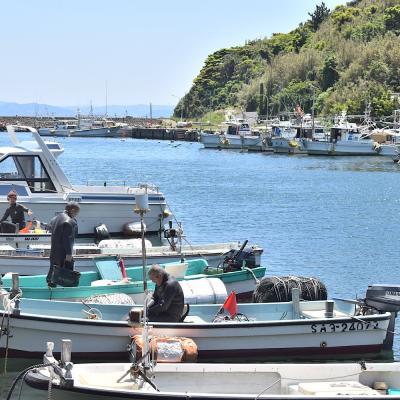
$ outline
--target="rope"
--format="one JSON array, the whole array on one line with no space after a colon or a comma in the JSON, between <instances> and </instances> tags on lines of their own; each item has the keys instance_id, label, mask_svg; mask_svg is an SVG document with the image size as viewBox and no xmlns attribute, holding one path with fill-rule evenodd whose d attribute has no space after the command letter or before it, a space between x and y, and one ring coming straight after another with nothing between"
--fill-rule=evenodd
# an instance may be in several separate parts
<instances>
[{"instance_id":1,"label":"rope","mask_svg":"<svg viewBox=\"0 0 400 400\"><path fill-rule=\"evenodd\" d=\"M253 277L253 280L254 278L256 284L259 284L260 282L260 280L256 277L254 273L250 268L246 267L244 268L243 269L250 273Z\"/></svg>"},{"instance_id":2,"label":"rope","mask_svg":"<svg viewBox=\"0 0 400 400\"><path fill-rule=\"evenodd\" d=\"M21 290L10 300L10 295L4 296L3 299L3 310L4 308L2 319L0 331L0 342L3 335L5 334L6 336L5 352L3 372L5 374L7 373L8 357L9 348L10 328L10 316L12 312L15 305L16 300L17 300L23 295ZM6 328L4 328L4 321L6 317Z\"/></svg>"},{"instance_id":3,"label":"rope","mask_svg":"<svg viewBox=\"0 0 400 400\"><path fill-rule=\"evenodd\" d=\"M11 400L11 397L14 390L18 382L22 377L24 381L27 374L32 370L38 368L42 368L51 366L54 364L48 363L46 364L39 364L31 366L25 369L21 372L18 375L14 380L9 391L5 400Z\"/></svg>"}]
</instances>

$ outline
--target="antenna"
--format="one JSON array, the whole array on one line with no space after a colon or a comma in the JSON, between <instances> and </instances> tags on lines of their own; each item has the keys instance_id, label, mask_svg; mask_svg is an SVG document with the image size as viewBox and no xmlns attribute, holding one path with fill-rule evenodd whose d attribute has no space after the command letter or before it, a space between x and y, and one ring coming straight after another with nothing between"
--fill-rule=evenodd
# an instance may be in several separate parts
<instances>
[{"instance_id":1,"label":"antenna","mask_svg":"<svg viewBox=\"0 0 400 400\"><path fill-rule=\"evenodd\" d=\"M105 84L105 116L107 119L108 109L108 83L106 79Z\"/></svg>"}]
</instances>

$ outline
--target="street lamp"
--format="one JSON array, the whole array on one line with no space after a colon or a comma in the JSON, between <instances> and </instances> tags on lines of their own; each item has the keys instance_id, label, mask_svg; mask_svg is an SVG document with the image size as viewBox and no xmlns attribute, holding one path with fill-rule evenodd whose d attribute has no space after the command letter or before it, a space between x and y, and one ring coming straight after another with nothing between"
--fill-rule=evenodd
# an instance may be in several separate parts
<instances>
[{"instance_id":1,"label":"street lamp","mask_svg":"<svg viewBox=\"0 0 400 400\"><path fill-rule=\"evenodd\" d=\"M182 100L181 109L181 113L180 122L184 121L183 120L183 102ZM176 97L178 100L179 102L181 98L179 96L172 94L171 95L171 96Z\"/></svg>"}]
</instances>

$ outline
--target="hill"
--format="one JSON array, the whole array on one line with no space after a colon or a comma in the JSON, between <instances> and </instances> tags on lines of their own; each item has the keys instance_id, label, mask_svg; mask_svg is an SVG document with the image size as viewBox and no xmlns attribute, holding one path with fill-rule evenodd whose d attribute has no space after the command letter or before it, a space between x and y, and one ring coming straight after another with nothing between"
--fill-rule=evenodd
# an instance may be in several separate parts
<instances>
[{"instance_id":1,"label":"hill","mask_svg":"<svg viewBox=\"0 0 400 400\"><path fill-rule=\"evenodd\" d=\"M182 110L186 118L199 117L210 111L232 107L248 111L257 111L263 115L275 115L281 111L292 111L298 103L308 113L315 98L316 111L321 114L332 114L344 109L350 114L361 114L367 102L371 102L373 114L379 116L392 114L393 110L399 107L400 79L400 0L355 0L330 10L323 3L310 13L310 18L289 33L277 33L268 38L248 41L245 45L219 50L209 56L187 95L178 104L174 111L175 116L180 116Z\"/></svg>"}]
</instances>

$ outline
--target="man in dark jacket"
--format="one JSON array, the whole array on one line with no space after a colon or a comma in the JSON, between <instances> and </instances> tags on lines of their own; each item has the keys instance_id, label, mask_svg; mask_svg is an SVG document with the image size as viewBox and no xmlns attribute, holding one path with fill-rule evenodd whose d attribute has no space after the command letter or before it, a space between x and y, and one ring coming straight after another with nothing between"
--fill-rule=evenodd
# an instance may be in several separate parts
<instances>
[{"instance_id":1,"label":"man in dark jacket","mask_svg":"<svg viewBox=\"0 0 400 400\"><path fill-rule=\"evenodd\" d=\"M162 268L158 265L153 265L149 271L149 277L156 285L155 290L153 294L153 298L148 307L148 317L149 321L168 322L179 322L184 309L184 295L181 287L177 280L171 276Z\"/></svg>"},{"instance_id":2,"label":"man in dark jacket","mask_svg":"<svg viewBox=\"0 0 400 400\"><path fill-rule=\"evenodd\" d=\"M64 212L57 215L50 221L49 226L51 234L50 268L46 279L49 286L56 286L51 281L54 266L64 267L73 270L73 258L72 256L75 239L78 229L76 218L80 210L79 204L75 202L70 202L66 204Z\"/></svg>"},{"instance_id":3,"label":"man in dark jacket","mask_svg":"<svg viewBox=\"0 0 400 400\"><path fill-rule=\"evenodd\" d=\"M17 195L16 191L12 190L8 193L7 198L9 205L0 221L1 223L1 232L7 233L11 232L15 232L16 228L16 224L18 224L20 229L25 228L25 217L24 213L26 213L30 216L32 215L32 211L20 204L17 204ZM11 223L5 221L10 217L11 219Z\"/></svg>"}]
</instances>

